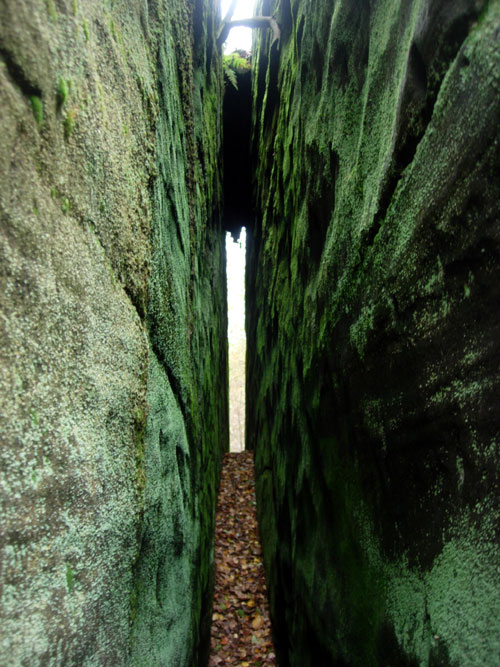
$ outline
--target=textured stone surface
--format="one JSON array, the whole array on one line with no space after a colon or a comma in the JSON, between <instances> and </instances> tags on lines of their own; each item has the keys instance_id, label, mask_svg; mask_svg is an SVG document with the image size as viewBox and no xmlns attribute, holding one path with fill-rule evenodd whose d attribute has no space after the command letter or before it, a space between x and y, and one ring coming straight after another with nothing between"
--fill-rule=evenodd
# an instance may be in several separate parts
<instances>
[{"instance_id":1,"label":"textured stone surface","mask_svg":"<svg viewBox=\"0 0 500 667\"><path fill-rule=\"evenodd\" d=\"M500 661L500 557L498 547L499 505L499 305L500 95L500 2L405 0L377 2L283 0L258 4L263 14L275 14L282 28L282 43L269 49L270 36L264 37L254 59L254 149L258 212L253 232L249 234L248 315L247 445L256 449L259 514L280 665L490 665Z\"/></svg>"},{"instance_id":2,"label":"textured stone surface","mask_svg":"<svg viewBox=\"0 0 500 667\"><path fill-rule=\"evenodd\" d=\"M193 665L205 659L210 618L215 490L221 451L227 448L226 362L223 269L224 250L220 222L219 125L221 94L220 64L215 50L213 4L207 0L132 2L128 1L6 0L0 5L0 315L1 548L0 663L40 665Z\"/></svg>"}]
</instances>

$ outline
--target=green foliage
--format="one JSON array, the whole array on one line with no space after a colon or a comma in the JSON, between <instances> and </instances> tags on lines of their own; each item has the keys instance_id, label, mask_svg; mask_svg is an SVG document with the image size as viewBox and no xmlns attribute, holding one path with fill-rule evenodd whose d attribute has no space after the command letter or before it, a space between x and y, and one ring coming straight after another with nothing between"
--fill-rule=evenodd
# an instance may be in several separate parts
<instances>
[{"instance_id":1,"label":"green foliage","mask_svg":"<svg viewBox=\"0 0 500 667\"><path fill-rule=\"evenodd\" d=\"M37 123L40 127L43 123L44 116L43 111L43 104L41 98L33 94L30 98L32 109Z\"/></svg>"},{"instance_id":2,"label":"green foliage","mask_svg":"<svg viewBox=\"0 0 500 667\"><path fill-rule=\"evenodd\" d=\"M229 68L236 72L237 74L241 74L245 72L250 71L251 67L249 58L243 56L238 52L234 52L223 56L223 68Z\"/></svg>"},{"instance_id":3,"label":"green foliage","mask_svg":"<svg viewBox=\"0 0 500 667\"><path fill-rule=\"evenodd\" d=\"M233 85L236 90L238 90L237 77L235 71L228 67L224 67L224 74L231 85Z\"/></svg>"},{"instance_id":4,"label":"green foliage","mask_svg":"<svg viewBox=\"0 0 500 667\"><path fill-rule=\"evenodd\" d=\"M223 56L222 61L224 74L227 79L236 90L238 89L237 80L237 75L249 71L251 66L248 58L244 57L237 52L235 52Z\"/></svg>"}]
</instances>

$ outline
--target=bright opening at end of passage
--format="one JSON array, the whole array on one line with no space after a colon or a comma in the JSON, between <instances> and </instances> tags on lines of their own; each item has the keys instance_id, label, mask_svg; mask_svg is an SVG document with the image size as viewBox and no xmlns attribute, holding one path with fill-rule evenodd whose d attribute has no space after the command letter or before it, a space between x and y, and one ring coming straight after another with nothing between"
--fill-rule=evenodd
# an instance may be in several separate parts
<instances>
[{"instance_id":1,"label":"bright opening at end of passage","mask_svg":"<svg viewBox=\"0 0 500 667\"><path fill-rule=\"evenodd\" d=\"M252 29L247 27L237 27L230 30L228 37L223 46L224 53L228 54L238 50L243 50L247 52L251 52L252 40ZM238 0L232 19L238 19L249 18L254 15L254 10L255 0ZM231 0L221 0L221 17L224 18L231 4Z\"/></svg>"},{"instance_id":2,"label":"bright opening at end of passage","mask_svg":"<svg viewBox=\"0 0 500 667\"><path fill-rule=\"evenodd\" d=\"M226 233L227 279L228 314L229 370L229 401L230 423L230 452L240 452L244 450L245 427L245 368L246 346L245 321L245 261L246 229L242 227L238 241L234 241L230 233Z\"/></svg>"}]
</instances>

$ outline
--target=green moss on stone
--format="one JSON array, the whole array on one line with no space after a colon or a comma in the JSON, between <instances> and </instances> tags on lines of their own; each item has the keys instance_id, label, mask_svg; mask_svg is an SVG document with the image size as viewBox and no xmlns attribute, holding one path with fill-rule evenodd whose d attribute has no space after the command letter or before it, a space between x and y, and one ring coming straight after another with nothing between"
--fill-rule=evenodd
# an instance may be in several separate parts
<instances>
[{"instance_id":1,"label":"green moss on stone","mask_svg":"<svg viewBox=\"0 0 500 667\"><path fill-rule=\"evenodd\" d=\"M78 108L74 108L67 111L65 118L63 122L64 136L66 140L70 139L74 132L76 124L76 120L78 113Z\"/></svg>"},{"instance_id":2,"label":"green moss on stone","mask_svg":"<svg viewBox=\"0 0 500 667\"><path fill-rule=\"evenodd\" d=\"M55 1L53 0L46 0L47 9L48 13L49 16L52 21L56 21L58 20L58 16L56 8Z\"/></svg>"},{"instance_id":3,"label":"green moss on stone","mask_svg":"<svg viewBox=\"0 0 500 667\"><path fill-rule=\"evenodd\" d=\"M88 23L86 19L84 19L82 25L85 42L88 42L90 38L90 31Z\"/></svg>"},{"instance_id":4,"label":"green moss on stone","mask_svg":"<svg viewBox=\"0 0 500 667\"><path fill-rule=\"evenodd\" d=\"M63 107L67 100L69 92L68 82L63 77L59 77L57 86L56 97L57 107L59 110Z\"/></svg>"},{"instance_id":5,"label":"green moss on stone","mask_svg":"<svg viewBox=\"0 0 500 667\"><path fill-rule=\"evenodd\" d=\"M265 9L276 13L283 30L279 52L263 34L253 54L255 180L258 205L255 226L249 235L247 273L248 328L247 443L256 449L259 516L279 658L292 665L340 664L365 665L489 664L497 650L498 622L491 616L488 632L481 608L490 610L500 588L490 565L494 533L477 528L498 521L499 503L486 502L498 468L498 454L491 451L490 415L498 389L497 365L493 353L496 325L490 314L499 296L493 277L499 268L497 251L490 257L482 239L491 238L496 249L499 236L487 211L497 210L500 192L490 166L498 164L498 55L493 36L499 21L498 3L485 3L487 18L475 23L479 11L457 15L451 2L440 5L439 21L431 2L354 5L346 0L315 3L271 2ZM474 593L457 567L455 575L443 562L470 562L473 550L485 574ZM473 599L462 616L462 601ZM447 605L435 607L442 593Z\"/></svg>"},{"instance_id":6,"label":"green moss on stone","mask_svg":"<svg viewBox=\"0 0 500 667\"><path fill-rule=\"evenodd\" d=\"M5 156L16 155L15 168L0 171L2 193L9 192L2 242L9 250L6 290L0 296L8 374L2 376L1 432L11 447L1 471L9 531L1 565L10 577L2 603L1 619L5 638L0 647L0 662L19 664L57 663L194 665L206 663L210 628L215 497L221 456L227 445L226 367L223 244L220 215L220 144L221 64L215 45L216 18L209 0L197 3L205 26L194 47L192 6L180 0L159 3L153 12L123 11L124 3L115 3L112 13L116 42L107 26L111 3L91 0L85 3L85 18L72 2L33 3L29 12L14 0L6 0L6 35L16 36L9 48L23 75L18 78L28 91L43 89L44 119L42 101L32 109L44 130L40 137L19 115L19 94L7 95L0 131ZM43 173L35 171L42 155ZM31 212L34 201L41 215Z\"/></svg>"},{"instance_id":7,"label":"green moss on stone","mask_svg":"<svg viewBox=\"0 0 500 667\"><path fill-rule=\"evenodd\" d=\"M41 98L33 94L30 98L31 107L36 121L39 127L43 126L44 117L43 104Z\"/></svg>"}]
</instances>

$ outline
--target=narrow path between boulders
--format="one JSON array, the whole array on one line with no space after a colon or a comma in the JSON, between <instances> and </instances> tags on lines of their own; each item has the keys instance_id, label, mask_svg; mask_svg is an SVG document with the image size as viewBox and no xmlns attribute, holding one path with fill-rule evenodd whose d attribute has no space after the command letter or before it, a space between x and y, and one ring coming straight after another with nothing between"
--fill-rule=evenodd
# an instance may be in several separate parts
<instances>
[{"instance_id":1,"label":"narrow path between boulders","mask_svg":"<svg viewBox=\"0 0 500 667\"><path fill-rule=\"evenodd\" d=\"M253 457L251 452L225 454L217 507L215 546L216 574L212 623L210 667L229 665L233 667L277 665L272 644L265 580L256 517Z\"/></svg>"}]
</instances>

